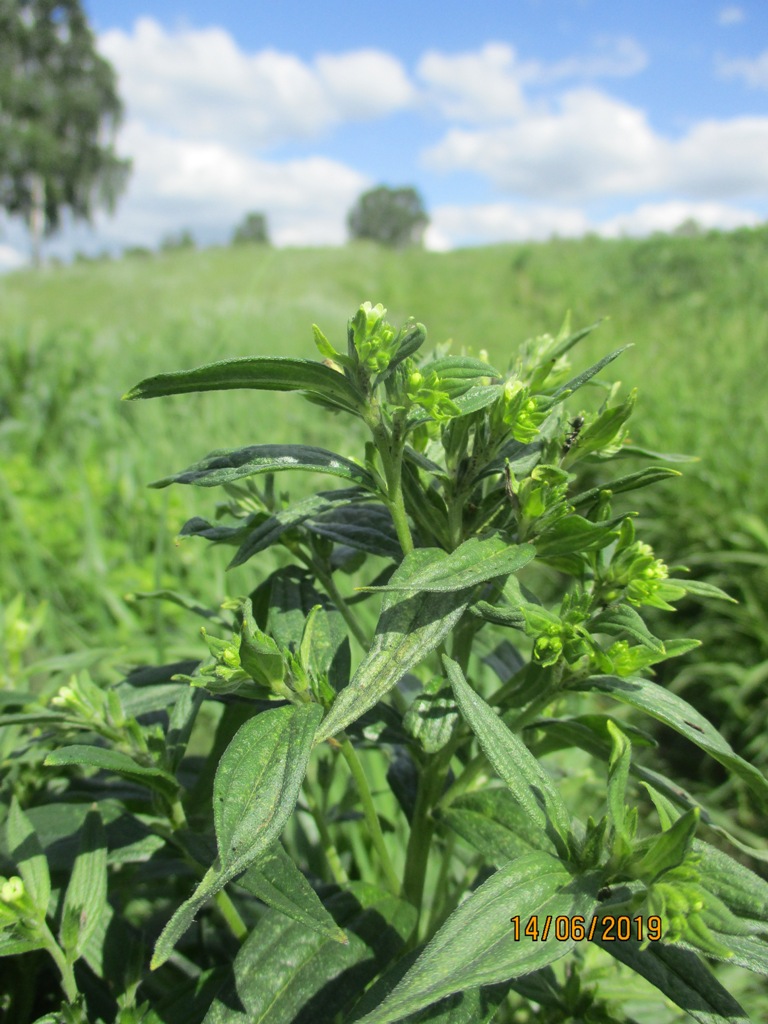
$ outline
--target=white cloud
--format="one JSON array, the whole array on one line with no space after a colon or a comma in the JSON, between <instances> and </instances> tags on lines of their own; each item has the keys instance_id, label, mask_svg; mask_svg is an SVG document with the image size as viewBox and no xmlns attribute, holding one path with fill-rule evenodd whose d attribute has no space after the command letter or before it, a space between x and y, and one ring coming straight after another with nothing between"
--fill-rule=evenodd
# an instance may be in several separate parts
<instances>
[{"instance_id":1,"label":"white cloud","mask_svg":"<svg viewBox=\"0 0 768 1024\"><path fill-rule=\"evenodd\" d=\"M756 88L768 88L768 49L753 59L739 58L730 60L720 59L718 63L718 73L723 77L735 77L743 79L750 86Z\"/></svg>"},{"instance_id":2,"label":"white cloud","mask_svg":"<svg viewBox=\"0 0 768 1024\"><path fill-rule=\"evenodd\" d=\"M246 212L257 209L266 212L272 240L277 244L338 244L345 240L345 214L356 198L370 183L362 174L334 160L319 156L287 161L269 161L256 158L218 142L180 140L154 133L138 122L128 122L120 137L121 148L134 156L134 169L130 185L114 219L100 218L101 234L135 244L154 245L163 234L184 227L222 242Z\"/></svg>"},{"instance_id":3,"label":"white cloud","mask_svg":"<svg viewBox=\"0 0 768 1024\"><path fill-rule=\"evenodd\" d=\"M534 110L510 124L483 130L451 129L440 142L424 154L427 165L441 171L470 170L486 176L500 188L532 198L546 198L565 201L609 193L614 194L637 187L644 171L650 185L660 146L642 112L593 89L580 89L567 93L561 98L559 111Z\"/></svg>"},{"instance_id":4,"label":"white cloud","mask_svg":"<svg viewBox=\"0 0 768 1024\"><path fill-rule=\"evenodd\" d=\"M433 51L426 53L418 63L417 74L428 86L431 100L446 118L477 122L507 119L521 112L525 106L521 87L522 71L518 64L515 50L506 44L490 43L480 51L455 55L447 55Z\"/></svg>"},{"instance_id":5,"label":"white cloud","mask_svg":"<svg viewBox=\"0 0 768 1024\"><path fill-rule=\"evenodd\" d=\"M675 191L691 196L719 200L762 194L768 190L768 117L747 117L698 123L680 140L669 140L654 132L643 111L594 89L577 89L563 94L555 110L530 110L508 124L475 130L454 128L423 155L427 166L442 171L473 171L491 180L501 190L529 198L574 202L610 196L634 196Z\"/></svg>"},{"instance_id":6,"label":"white cloud","mask_svg":"<svg viewBox=\"0 0 768 1024\"><path fill-rule=\"evenodd\" d=\"M460 245L476 245L533 240L545 240L553 236L578 237L592 231L605 237L642 236L658 231L670 232L688 220L695 220L702 228L728 230L743 226L755 226L763 219L754 211L716 203L670 202L642 204L624 213L605 220L590 219L584 210L576 207L532 204L524 205L502 202L464 206L448 205L437 207L432 214L432 221L424 240L428 248L441 251Z\"/></svg>"},{"instance_id":7,"label":"white cloud","mask_svg":"<svg viewBox=\"0 0 768 1024\"><path fill-rule=\"evenodd\" d=\"M598 232L605 237L642 236L658 231L669 232L691 219L705 229L731 230L743 226L754 227L762 220L756 212L716 203L696 203L677 201L654 204L643 204L634 209L603 222L597 228Z\"/></svg>"},{"instance_id":8,"label":"white cloud","mask_svg":"<svg viewBox=\"0 0 768 1024\"><path fill-rule=\"evenodd\" d=\"M728 26L742 23L745 19L745 13L742 7L731 5L721 9L718 15L718 23L723 26Z\"/></svg>"},{"instance_id":9,"label":"white cloud","mask_svg":"<svg viewBox=\"0 0 768 1024\"><path fill-rule=\"evenodd\" d=\"M590 79L609 76L629 76L641 70L648 64L646 54L636 42L628 37L598 39L594 53L550 63L535 61L521 61L513 47L501 42L490 43L479 50L450 55L434 51L424 54L417 67L417 77L425 83L427 100L435 106L445 118L472 123L507 121L521 114L530 106L523 87L547 85L565 79Z\"/></svg>"},{"instance_id":10,"label":"white cloud","mask_svg":"<svg viewBox=\"0 0 768 1024\"><path fill-rule=\"evenodd\" d=\"M556 235L563 237L575 237L585 234L590 227L586 214L578 208L549 206L522 206L503 202L465 206L457 205L444 205L436 208L431 215L431 223L425 238L426 247L435 250L443 250L464 244L488 244L507 241L544 240Z\"/></svg>"},{"instance_id":11,"label":"white cloud","mask_svg":"<svg viewBox=\"0 0 768 1024\"><path fill-rule=\"evenodd\" d=\"M339 119L362 120L384 117L396 110L406 108L413 104L416 93L402 65L395 57L380 51L366 49L336 55L322 54L317 57L314 63L319 80Z\"/></svg>"},{"instance_id":12,"label":"white cloud","mask_svg":"<svg viewBox=\"0 0 768 1024\"><path fill-rule=\"evenodd\" d=\"M155 130L192 139L225 140L244 148L264 148L288 141L316 138L343 120L379 118L412 103L414 93L400 62L390 55L370 49L335 55L320 55L309 65L293 55L272 50L250 53L243 51L227 31L216 27L168 31L150 17L138 18L130 34L116 29L105 32L99 39L99 49L116 68L130 116L142 121Z\"/></svg>"}]
</instances>

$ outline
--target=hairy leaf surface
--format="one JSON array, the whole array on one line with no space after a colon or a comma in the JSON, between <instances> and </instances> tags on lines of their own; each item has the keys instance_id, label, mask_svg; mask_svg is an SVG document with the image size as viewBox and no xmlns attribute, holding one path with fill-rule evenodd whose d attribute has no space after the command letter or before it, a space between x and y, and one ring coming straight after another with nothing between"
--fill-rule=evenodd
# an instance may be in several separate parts
<instances>
[{"instance_id":1,"label":"hairy leaf surface","mask_svg":"<svg viewBox=\"0 0 768 1024\"><path fill-rule=\"evenodd\" d=\"M364 406L362 397L342 374L317 361L290 357L245 357L216 362L190 370L161 374L145 379L136 385L123 397L127 400L144 399L186 393L244 388L273 391L298 391L321 398L339 408L352 412L360 412Z\"/></svg>"}]
</instances>

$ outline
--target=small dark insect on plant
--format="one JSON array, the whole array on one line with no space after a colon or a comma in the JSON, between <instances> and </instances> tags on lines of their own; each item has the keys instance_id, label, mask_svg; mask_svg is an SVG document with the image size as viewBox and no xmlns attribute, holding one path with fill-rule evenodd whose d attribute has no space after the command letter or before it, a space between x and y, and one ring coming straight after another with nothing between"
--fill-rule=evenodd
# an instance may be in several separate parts
<instances>
[{"instance_id":1,"label":"small dark insect on plant","mask_svg":"<svg viewBox=\"0 0 768 1024\"><path fill-rule=\"evenodd\" d=\"M577 415L570 423L570 430L564 441L562 448L562 456L566 455L574 445L577 440L585 421L583 415Z\"/></svg>"}]
</instances>

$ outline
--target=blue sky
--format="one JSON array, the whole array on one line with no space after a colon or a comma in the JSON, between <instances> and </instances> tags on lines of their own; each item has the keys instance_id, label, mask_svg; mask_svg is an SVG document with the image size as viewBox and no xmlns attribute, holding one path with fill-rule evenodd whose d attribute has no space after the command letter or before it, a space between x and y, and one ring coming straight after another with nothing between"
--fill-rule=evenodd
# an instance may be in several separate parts
<instances>
[{"instance_id":1,"label":"blue sky","mask_svg":"<svg viewBox=\"0 0 768 1024\"><path fill-rule=\"evenodd\" d=\"M248 210L263 210L276 245L342 244L347 211L361 191L380 183L417 186L432 218L425 243L435 249L596 231L607 236L671 229L690 216L706 226L726 228L768 220L768 5L762 0L737 3L604 0L497 0L326 4L221 0L215 5L189 0L83 0L101 51L115 66L126 113L117 148L135 161L131 184L113 219L100 214L92 228L71 225L47 246L51 255L155 244L167 233L187 227L201 244L221 244ZM17 264L26 256L27 240L19 225L0 222L0 267Z\"/></svg>"}]
</instances>

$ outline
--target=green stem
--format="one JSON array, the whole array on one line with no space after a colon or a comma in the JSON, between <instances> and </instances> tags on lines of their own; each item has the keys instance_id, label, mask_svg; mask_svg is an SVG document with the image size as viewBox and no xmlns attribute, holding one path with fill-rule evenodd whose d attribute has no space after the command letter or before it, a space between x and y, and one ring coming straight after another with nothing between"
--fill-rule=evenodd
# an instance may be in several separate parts
<instances>
[{"instance_id":1,"label":"green stem","mask_svg":"<svg viewBox=\"0 0 768 1024\"><path fill-rule=\"evenodd\" d=\"M427 935L433 935L449 915L448 907L449 897L449 879L456 839L455 833L450 833L445 842L441 861L439 875L435 887L435 898L430 912L427 931Z\"/></svg>"},{"instance_id":2,"label":"green stem","mask_svg":"<svg viewBox=\"0 0 768 1024\"><path fill-rule=\"evenodd\" d=\"M462 542L463 538L464 516L463 517L465 496L461 491L453 494L448 501L448 524L451 550L455 550Z\"/></svg>"},{"instance_id":3,"label":"green stem","mask_svg":"<svg viewBox=\"0 0 768 1024\"><path fill-rule=\"evenodd\" d=\"M488 766L488 762L484 754L479 754L471 760L441 799L441 807L446 807L458 797L462 795L470 789L477 778Z\"/></svg>"},{"instance_id":4,"label":"green stem","mask_svg":"<svg viewBox=\"0 0 768 1024\"><path fill-rule=\"evenodd\" d=\"M402 457L403 443L398 441L383 424L379 423L373 430L374 441L382 462L387 484L387 502L403 552L406 556L415 549L406 513L402 488Z\"/></svg>"},{"instance_id":5,"label":"green stem","mask_svg":"<svg viewBox=\"0 0 768 1024\"><path fill-rule=\"evenodd\" d=\"M331 598L334 604L344 619L353 635L363 650L367 652L369 645L369 638L338 589L330 572L327 572L313 560L311 567Z\"/></svg>"},{"instance_id":6,"label":"green stem","mask_svg":"<svg viewBox=\"0 0 768 1024\"><path fill-rule=\"evenodd\" d=\"M186 815L179 797L177 796L169 805L169 819L173 829L176 830L187 826L187 822Z\"/></svg>"},{"instance_id":7,"label":"green stem","mask_svg":"<svg viewBox=\"0 0 768 1024\"><path fill-rule=\"evenodd\" d=\"M323 812L320 806L320 801L316 798L313 785L305 778L303 788L305 802L319 832L327 863L334 879L339 885L345 885L350 881L343 866L337 849L330 834Z\"/></svg>"},{"instance_id":8,"label":"green stem","mask_svg":"<svg viewBox=\"0 0 768 1024\"><path fill-rule=\"evenodd\" d=\"M63 989L68 1002L72 1003L77 998L78 990L74 974L73 965L69 961L53 935L46 921L42 920L39 924L39 929L45 943L45 948L56 964L61 976Z\"/></svg>"},{"instance_id":9,"label":"green stem","mask_svg":"<svg viewBox=\"0 0 768 1024\"><path fill-rule=\"evenodd\" d=\"M432 841L436 824L431 812L440 797L453 750L452 745L448 744L438 754L434 755L421 775L411 826L406 856L402 895L421 913L425 883ZM413 945L418 941L419 922L418 917L411 938Z\"/></svg>"},{"instance_id":10,"label":"green stem","mask_svg":"<svg viewBox=\"0 0 768 1024\"><path fill-rule=\"evenodd\" d=\"M220 890L215 897L215 901L218 909L230 930L235 938L242 943L248 935L248 930L242 918L237 910L228 894L224 890Z\"/></svg>"},{"instance_id":11,"label":"green stem","mask_svg":"<svg viewBox=\"0 0 768 1024\"><path fill-rule=\"evenodd\" d=\"M400 890L400 881L392 865L386 846L366 776L356 752L348 737L344 736L340 746L343 755L349 767L358 789L364 815L371 837L389 886L395 894Z\"/></svg>"}]
</instances>

